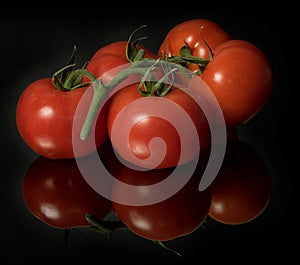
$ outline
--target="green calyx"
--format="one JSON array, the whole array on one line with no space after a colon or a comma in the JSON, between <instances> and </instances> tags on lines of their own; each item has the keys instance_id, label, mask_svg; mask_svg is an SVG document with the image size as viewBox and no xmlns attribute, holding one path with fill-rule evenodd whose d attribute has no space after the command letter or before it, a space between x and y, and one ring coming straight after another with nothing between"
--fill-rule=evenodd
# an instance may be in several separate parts
<instances>
[{"instance_id":1,"label":"green calyx","mask_svg":"<svg viewBox=\"0 0 300 265\"><path fill-rule=\"evenodd\" d=\"M52 78L52 82L55 88L61 91L69 91L89 85L95 81L96 77L85 69L86 63L82 68L78 69L74 69L75 65L75 58L77 51L76 45L74 45L72 53L68 61L65 66L53 74ZM138 49L138 42L148 37L143 37L135 38L138 31L147 25L143 25L138 28L129 36L126 47L126 57L131 64L135 62L140 61L147 59L148 58L144 58L145 52L143 49ZM83 82L83 76L87 76L90 81L86 82Z\"/></svg>"},{"instance_id":2,"label":"green calyx","mask_svg":"<svg viewBox=\"0 0 300 265\"><path fill-rule=\"evenodd\" d=\"M143 37L135 38L137 32L143 28L147 26L145 25L143 25L141 26L132 32L128 39L126 49L126 57L130 63L131 63L142 60L144 59L145 51L144 49L139 49L138 47L138 43L142 40L144 40L148 38L144 36Z\"/></svg>"},{"instance_id":3,"label":"green calyx","mask_svg":"<svg viewBox=\"0 0 300 265\"><path fill-rule=\"evenodd\" d=\"M138 87L138 91L144 96L157 96L162 97L166 95L172 88L173 87L174 79L173 73L179 69L175 68L174 68L170 70L164 69L164 76L163 76L158 80L153 79L152 73L150 72L155 70L160 61L160 59L159 59L150 67L149 67L143 76L140 82ZM159 66L162 68L162 65ZM150 76L150 81L149 79Z\"/></svg>"},{"instance_id":4,"label":"green calyx","mask_svg":"<svg viewBox=\"0 0 300 265\"><path fill-rule=\"evenodd\" d=\"M197 65L199 70L195 73L198 75L201 75L205 69L208 63L212 60L213 56L213 52L211 48L208 44L203 37L201 33L203 26L201 27L200 28L200 37L209 51L209 59L202 58L194 56L193 57L191 49L189 46L186 41L184 41L185 45L181 47L179 56L168 56L161 58L166 61L173 63L178 64L186 68L191 64L193 64Z\"/></svg>"},{"instance_id":5,"label":"green calyx","mask_svg":"<svg viewBox=\"0 0 300 265\"><path fill-rule=\"evenodd\" d=\"M70 58L64 67L55 72L52 77L52 83L55 88L60 91L71 91L78 88L84 87L90 84L97 79L97 78L85 69L85 64L82 68L78 69L74 69L75 65L75 56L77 52L77 47L75 46L74 45L72 54ZM82 82L83 76L87 76L90 81L88 82Z\"/></svg>"},{"instance_id":6,"label":"green calyx","mask_svg":"<svg viewBox=\"0 0 300 265\"><path fill-rule=\"evenodd\" d=\"M193 56L190 48L186 42L185 44L180 50L180 55L178 56L173 56L166 58L166 61L173 63L182 65L182 66L187 68L189 64L195 64L198 66L199 70L196 74L202 74L205 68L210 61L212 59L206 59Z\"/></svg>"}]
</instances>

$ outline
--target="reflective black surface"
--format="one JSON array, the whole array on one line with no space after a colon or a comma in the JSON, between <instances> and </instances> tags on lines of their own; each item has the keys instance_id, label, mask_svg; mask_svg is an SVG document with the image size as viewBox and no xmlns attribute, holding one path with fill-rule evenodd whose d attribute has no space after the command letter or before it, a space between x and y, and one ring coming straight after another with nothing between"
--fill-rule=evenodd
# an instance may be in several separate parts
<instances>
[{"instance_id":1,"label":"reflective black surface","mask_svg":"<svg viewBox=\"0 0 300 265\"><path fill-rule=\"evenodd\" d=\"M28 261L32 264L49 264L56 263L77 264L85 262L103 263L105 259L117 263L120 259L121 263L142 264L163 261L172 264L183 264L193 259L195 263L210 262L235 263L244 264L277 261L281 260L287 263L295 256L293 239L298 231L295 221L298 207L295 194L296 186L296 175L293 170L292 158L290 146L294 147L297 158L296 139L292 128L298 119L293 122L289 117L295 108L292 101L294 90L287 78L287 68L282 64L283 54L290 56L289 50L284 50L283 24L278 23L278 15L264 12L232 12L229 16L227 12L200 10L196 12L188 12L184 15L164 16L159 20L152 16L136 17L120 17L114 16L107 18L96 16L64 19L48 15L32 17L3 15L0 19L1 39L1 132L2 148L0 185L1 217L1 238L0 263L12 264ZM170 28L182 21L198 17L211 19L223 26L235 38L246 39L258 45L268 56L273 67L275 83L271 97L262 111L247 124L238 128L239 137L255 148L265 160L271 173L273 186L272 198L266 210L257 218L249 223L237 226L224 225L208 218L204 226L191 235L168 242L168 246L182 253L182 258L126 230L116 231L109 246L105 236L87 230L84 234L71 231L68 240L68 248L65 247L64 231L49 226L34 217L25 206L22 194L22 185L24 176L30 165L38 156L27 147L19 136L15 123L15 109L18 98L26 86L35 79L49 76L66 62L75 43L79 48L78 65L82 64L101 46L116 40L126 40L131 32L143 23L148 25L145 34L149 36L145 44L155 52L164 36ZM155 12L160 13L158 6Z\"/></svg>"}]
</instances>

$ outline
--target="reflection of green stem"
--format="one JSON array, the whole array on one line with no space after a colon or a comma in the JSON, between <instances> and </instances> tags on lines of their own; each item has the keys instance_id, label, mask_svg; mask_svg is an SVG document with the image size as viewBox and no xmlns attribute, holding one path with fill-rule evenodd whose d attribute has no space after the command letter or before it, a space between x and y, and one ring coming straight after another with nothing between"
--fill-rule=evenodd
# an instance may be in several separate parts
<instances>
[{"instance_id":1,"label":"reflection of green stem","mask_svg":"<svg viewBox=\"0 0 300 265\"><path fill-rule=\"evenodd\" d=\"M102 233L107 235L108 239L108 243L110 244L111 240L113 234L116 229L124 228L128 228L127 227L123 222L119 221L110 221L102 220L90 213L87 213L85 217L86 217L86 220L92 225L88 228L93 231Z\"/></svg>"},{"instance_id":2,"label":"reflection of green stem","mask_svg":"<svg viewBox=\"0 0 300 265\"><path fill-rule=\"evenodd\" d=\"M94 82L94 93L91 104L88 111L87 116L84 123L80 135L80 139L87 140L90 134L100 106L104 99L106 95L110 92L119 84L128 78L131 74L139 74L143 76L149 72L149 67L143 67L140 65L144 62L139 61L134 63L126 69L121 71L106 85L104 85L101 79ZM150 67L153 68L155 67Z\"/></svg>"},{"instance_id":3,"label":"reflection of green stem","mask_svg":"<svg viewBox=\"0 0 300 265\"><path fill-rule=\"evenodd\" d=\"M172 249L168 247L161 241L157 241L153 240L153 242L157 244L167 250L170 251L175 254L181 257L183 256L178 252L173 249Z\"/></svg>"},{"instance_id":4,"label":"reflection of green stem","mask_svg":"<svg viewBox=\"0 0 300 265\"><path fill-rule=\"evenodd\" d=\"M117 221L112 221L102 220L90 213L87 213L85 217L86 217L86 220L92 225L88 228L93 231L103 233L107 235L108 235L109 243L113 234L116 229L130 229L121 221L115 220ZM161 241L151 240L152 242L169 251L181 257L183 256L178 252L168 247Z\"/></svg>"},{"instance_id":5,"label":"reflection of green stem","mask_svg":"<svg viewBox=\"0 0 300 265\"><path fill-rule=\"evenodd\" d=\"M98 228L99 230L97 231L101 231L105 233L109 233L114 231L115 229L122 228L127 228L127 227L123 222L119 221L112 221L102 220L98 218L94 215L90 213L87 213L86 216L86 220L93 226Z\"/></svg>"}]
</instances>

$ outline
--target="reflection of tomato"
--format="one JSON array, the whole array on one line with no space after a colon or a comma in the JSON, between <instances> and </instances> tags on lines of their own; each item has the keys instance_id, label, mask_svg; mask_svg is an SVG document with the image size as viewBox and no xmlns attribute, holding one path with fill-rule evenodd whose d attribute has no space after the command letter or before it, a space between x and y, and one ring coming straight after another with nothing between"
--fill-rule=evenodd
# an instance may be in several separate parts
<instances>
[{"instance_id":1,"label":"reflection of tomato","mask_svg":"<svg viewBox=\"0 0 300 265\"><path fill-rule=\"evenodd\" d=\"M259 216L266 208L270 201L272 188L271 183L271 177L266 163L257 151L251 146L245 142L232 140L234 141L228 141L227 148L223 163L217 176L211 185L212 197L212 201L209 216L220 222L228 224L240 224L248 222Z\"/></svg>"},{"instance_id":2,"label":"reflection of tomato","mask_svg":"<svg viewBox=\"0 0 300 265\"><path fill-rule=\"evenodd\" d=\"M112 98L108 116L108 133L114 147L121 156L128 161L141 167L150 168L163 168L176 166L179 162L179 157L183 152L181 164L191 161L198 153L199 149L199 142L202 149L206 145L209 137L209 127L205 116L199 105L186 93L182 90L174 87L163 97L150 96L144 97L138 90L138 84L133 84L119 90ZM162 145L150 145L151 139L159 138L163 140L166 146L166 153L158 166L156 159L162 152ZM121 112L124 115L120 122L115 122ZM195 135L191 129L195 129L195 131L198 135L198 146L196 140ZM180 122L176 125L172 124L172 118ZM127 130L131 131L127 140L126 136ZM184 138L186 142L181 141L180 137ZM168 111L167 115L162 113ZM131 124L131 128L126 128ZM143 102L141 105L137 102ZM172 107L169 106L173 103ZM168 115L172 117L166 117Z\"/></svg>"},{"instance_id":3,"label":"reflection of tomato","mask_svg":"<svg viewBox=\"0 0 300 265\"><path fill-rule=\"evenodd\" d=\"M111 208L111 202L98 194L86 183L81 174L74 159L53 160L42 157L38 157L32 164L26 174L23 183L23 196L26 206L33 215L47 224L59 228L72 228L82 226L90 226L85 217L85 213L90 213L102 219L107 215Z\"/></svg>"},{"instance_id":4,"label":"reflection of tomato","mask_svg":"<svg viewBox=\"0 0 300 265\"><path fill-rule=\"evenodd\" d=\"M226 128L216 126L212 126L211 131L212 132L214 133L214 142L212 142L212 138L210 136L210 144L216 144L221 141L236 140L240 139L239 138L238 132L236 127L224 127ZM226 137L222 137L223 132L224 133L226 133ZM206 153L206 152L207 151L203 152ZM222 129L224 130L221 130Z\"/></svg>"},{"instance_id":5,"label":"reflection of tomato","mask_svg":"<svg viewBox=\"0 0 300 265\"><path fill-rule=\"evenodd\" d=\"M201 226L207 216L211 200L211 196L209 188L201 192L198 191L199 179L199 172L197 169L194 174L186 185L174 195L167 199L157 203L148 205L126 205L112 201L113 209L123 223L125 223L131 231L142 237L152 240L165 241L180 237L191 233ZM147 190L147 186L161 181L168 177L173 169L156 169L148 171L140 171L127 168L124 168L117 177L120 181L136 186L137 191L134 198L143 200L145 196L149 196L149 190ZM113 189L113 199L124 193L121 186L116 183ZM128 194L127 196L131 198L132 194Z\"/></svg>"}]
</instances>

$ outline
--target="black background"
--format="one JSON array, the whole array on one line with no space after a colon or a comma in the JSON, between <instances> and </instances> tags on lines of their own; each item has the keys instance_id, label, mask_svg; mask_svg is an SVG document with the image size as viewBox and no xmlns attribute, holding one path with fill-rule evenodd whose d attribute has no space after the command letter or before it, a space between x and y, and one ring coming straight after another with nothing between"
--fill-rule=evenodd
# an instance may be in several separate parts
<instances>
[{"instance_id":1,"label":"black background","mask_svg":"<svg viewBox=\"0 0 300 265\"><path fill-rule=\"evenodd\" d=\"M112 13L105 15L106 11L88 6L78 8L77 13L72 12L45 14L2 15L0 19L1 49L1 128L2 151L0 187L1 219L1 234L0 263L15 264L19 261L27 261L33 264L46 264L56 262L75 264L85 262L99 264L105 259L131 264L143 264L163 261L172 264L182 264L193 259L195 263L208 262L235 262L242 264L277 261L281 260L286 262L295 256L292 240L297 232L295 217L295 194L296 184L292 163L291 146L297 152L294 131L295 121L288 119L296 106L292 104L293 90L287 75L289 66L285 61L291 54L284 47L287 37L279 12L261 9L252 9L244 4L243 9L216 10L207 8L184 12L185 8L174 10L162 7L143 15L134 15L138 12L128 12L128 15L118 16ZM100 234L88 233L86 237L76 233L71 234L68 248L64 247L63 232L44 224L29 213L24 204L21 191L24 174L37 155L28 148L19 136L15 123L15 111L18 98L29 83L40 78L50 76L66 62L70 55L74 44L78 46L77 64L81 65L101 46L117 40L126 40L131 32L142 24L149 25L143 32L149 39L142 43L156 52L166 33L176 24L192 18L204 18L213 20L230 33L233 38L249 40L263 50L270 60L274 74L274 86L272 95L262 111L247 124L238 128L240 138L255 147L265 159L271 171L273 184L273 197L268 207L262 215L248 224L237 226L228 226L219 224L209 219L203 228L189 236L168 242L168 246L178 250L184 255L182 259L150 242L136 236L128 231L119 231L114 235L111 246L107 246L105 237Z\"/></svg>"}]
</instances>

